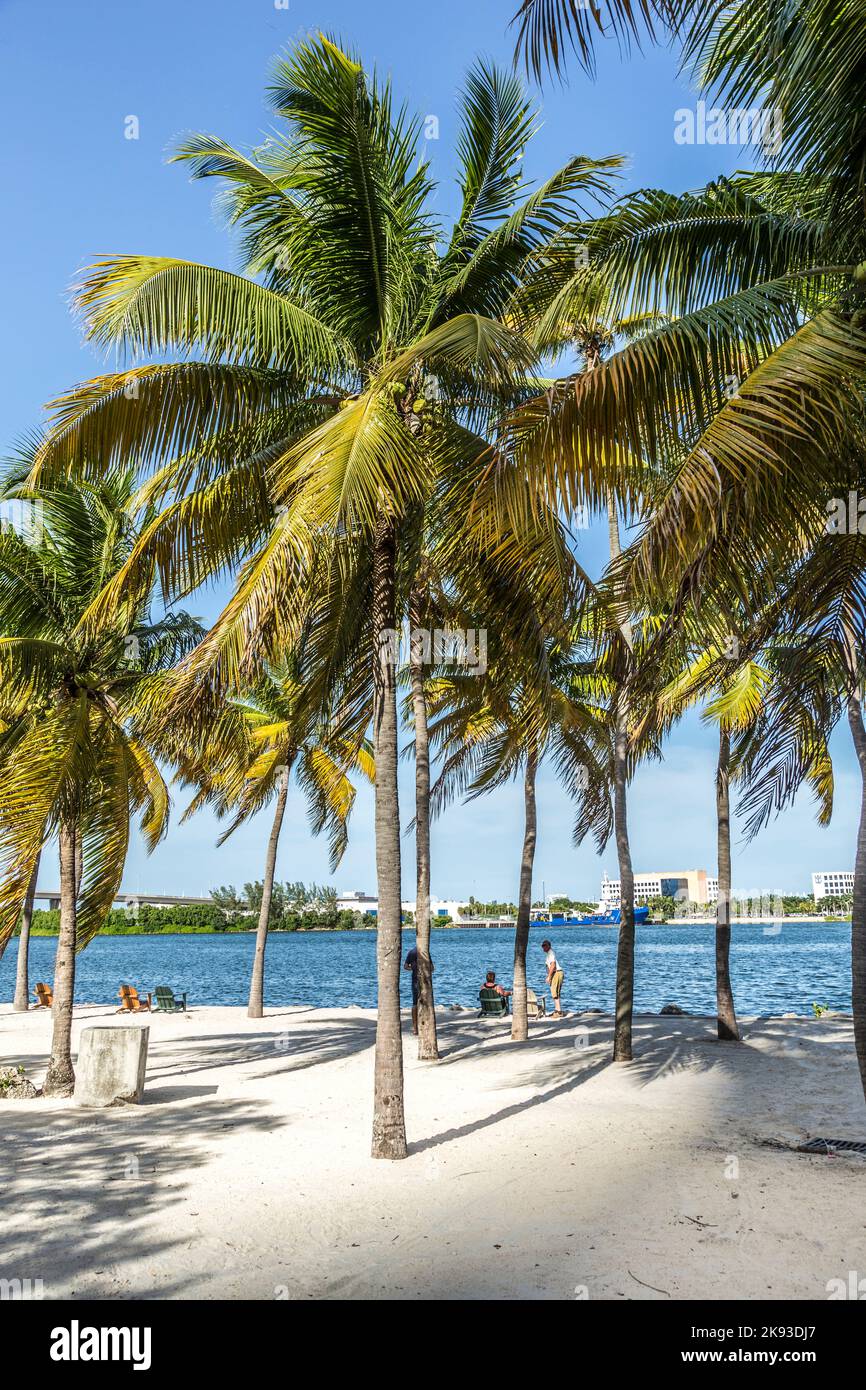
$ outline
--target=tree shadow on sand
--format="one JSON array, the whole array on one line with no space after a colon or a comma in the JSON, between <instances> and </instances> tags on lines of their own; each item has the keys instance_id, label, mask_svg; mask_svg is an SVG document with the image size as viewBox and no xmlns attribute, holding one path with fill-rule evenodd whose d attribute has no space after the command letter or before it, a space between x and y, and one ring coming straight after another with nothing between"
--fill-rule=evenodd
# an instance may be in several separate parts
<instances>
[{"instance_id":1,"label":"tree shadow on sand","mask_svg":"<svg viewBox=\"0 0 866 1390\"><path fill-rule=\"evenodd\" d=\"M316 1025L230 1037L220 1034L197 1035L189 1039L151 1040L152 1051L148 1063L148 1076L158 1083L174 1076L193 1075L197 1072L262 1064L261 1071L244 1073L252 1079L291 1072L346 1059L373 1046L375 1041L375 1019L325 1021ZM189 1053L192 1045L203 1050L201 1055L191 1060Z\"/></svg>"},{"instance_id":2,"label":"tree shadow on sand","mask_svg":"<svg viewBox=\"0 0 866 1390\"><path fill-rule=\"evenodd\" d=\"M228 1131L240 1128L250 1134L288 1125L291 1120L247 1102L206 1100L179 1115L175 1110L140 1107L101 1111L79 1108L48 1110L38 1103L3 1106L0 1172L4 1219L0 1228L0 1278L43 1280L45 1298L74 1297L82 1279L87 1279L81 1298L183 1297L190 1285L201 1286L201 1269L147 1286L147 1270L179 1266L170 1253L195 1238L188 1211L183 1228L175 1224L186 1201L191 1174L212 1160L215 1147Z\"/></svg>"},{"instance_id":3,"label":"tree shadow on sand","mask_svg":"<svg viewBox=\"0 0 866 1390\"><path fill-rule=\"evenodd\" d=\"M194 1076L200 1072L261 1064L263 1069L254 1075L262 1077L294 1071L345 1059L375 1045L375 1019L360 1018L324 1021L314 1024L245 1034L195 1033L187 1037L160 1037L155 1027L151 1027L147 1070L148 1088L145 1093L145 1104L154 1099L151 1085L159 1089L160 1099L164 1099L164 1083L180 1076ZM38 1085L47 1065L48 1051L10 1054L3 1064L24 1066L26 1072ZM83 1021L83 1026L89 1026L90 1018Z\"/></svg>"},{"instance_id":4,"label":"tree shadow on sand","mask_svg":"<svg viewBox=\"0 0 866 1390\"><path fill-rule=\"evenodd\" d=\"M533 1084L563 1069L571 1073L582 1057L591 1057L594 1065L605 1048L610 1061L613 1047L613 1019L608 1015L571 1015L561 1022L553 1022L550 1018L533 1021L526 1042L515 1043L510 1036L510 1019L502 1019L498 1038L490 1021L477 1018L457 1022L442 1031L441 1066L457 1066L475 1056L493 1057L509 1053L517 1060L538 1060L540 1071L526 1079L513 1078L503 1082L503 1086ZM667 1073L687 1068L712 1066L718 1058L706 1046L715 1047L716 1042L708 1019L706 1037L684 1033L673 1021L664 1027L664 1032L643 1030L636 1018L634 1032L635 1061L626 1065L630 1074L647 1083ZM580 1046L576 1045L576 1036L584 1040Z\"/></svg>"},{"instance_id":5,"label":"tree shadow on sand","mask_svg":"<svg viewBox=\"0 0 866 1390\"><path fill-rule=\"evenodd\" d=\"M624 1064L612 1062L612 1018L594 1016L574 1016L561 1023L535 1023L528 1042L514 1043L506 1031L499 1041L491 1043L486 1021L472 1020L458 1022L445 1032L444 1057L439 1066L454 1066L459 1077L460 1065L480 1055L492 1062L505 1053L513 1055L516 1066L505 1075L498 1072L490 1079L487 1090L535 1089L536 1093L410 1146L413 1153L420 1153L496 1125L561 1098L609 1070L620 1076L625 1087L639 1089L682 1072L721 1072L725 1086L750 1085L767 1060L750 1042L722 1043L714 1037L714 1020L706 1020L706 1033L685 1032L673 1020L651 1030L640 1025L646 1020L635 1018L634 1061Z\"/></svg>"},{"instance_id":6,"label":"tree shadow on sand","mask_svg":"<svg viewBox=\"0 0 866 1390\"><path fill-rule=\"evenodd\" d=\"M577 1088L605 1069L608 1064L606 1059L598 1059L596 1063L532 1096L504 1107L491 1114L441 1132L417 1143L409 1144L410 1154L422 1153L460 1139L477 1132L497 1125L528 1111L547 1104ZM509 1088L524 1084L517 1080L509 1079Z\"/></svg>"}]
</instances>

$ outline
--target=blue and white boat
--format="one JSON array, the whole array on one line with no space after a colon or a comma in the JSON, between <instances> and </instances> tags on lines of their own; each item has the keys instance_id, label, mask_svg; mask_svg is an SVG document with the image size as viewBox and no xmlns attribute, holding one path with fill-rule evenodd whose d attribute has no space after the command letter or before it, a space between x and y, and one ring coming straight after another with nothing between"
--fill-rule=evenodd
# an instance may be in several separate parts
<instances>
[{"instance_id":1,"label":"blue and white boat","mask_svg":"<svg viewBox=\"0 0 866 1390\"><path fill-rule=\"evenodd\" d=\"M619 926L621 922L621 913L619 908L610 908L601 903L595 913L579 918L571 918L564 924L568 925L589 926ZM646 922L649 912L649 906L635 906L634 911L635 926Z\"/></svg>"},{"instance_id":2,"label":"blue and white boat","mask_svg":"<svg viewBox=\"0 0 866 1390\"><path fill-rule=\"evenodd\" d=\"M531 915L531 920L536 923L546 923L553 927L562 926L591 926L618 927L621 922L620 907L613 907L602 899L593 913L582 916L552 913L545 910L535 909ZM649 906L636 906L634 910L635 926L646 922L649 914Z\"/></svg>"}]
</instances>

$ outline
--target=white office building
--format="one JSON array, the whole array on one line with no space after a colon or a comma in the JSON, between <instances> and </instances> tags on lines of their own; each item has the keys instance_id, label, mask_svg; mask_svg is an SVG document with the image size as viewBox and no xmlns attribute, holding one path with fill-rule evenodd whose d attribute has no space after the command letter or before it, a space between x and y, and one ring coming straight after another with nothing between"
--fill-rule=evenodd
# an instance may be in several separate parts
<instances>
[{"instance_id":1,"label":"white office building","mask_svg":"<svg viewBox=\"0 0 866 1390\"><path fill-rule=\"evenodd\" d=\"M435 922L437 918L449 919L454 922L472 920L460 914L460 908L465 905L465 900L441 900L431 894L430 903L430 911L431 919ZM416 900L407 901L402 902L402 910L413 914L413 918L416 912Z\"/></svg>"},{"instance_id":2,"label":"white office building","mask_svg":"<svg viewBox=\"0 0 866 1390\"><path fill-rule=\"evenodd\" d=\"M348 891L338 895L336 906L339 911L349 910L375 916L378 911L378 897L359 891Z\"/></svg>"},{"instance_id":3,"label":"white office building","mask_svg":"<svg viewBox=\"0 0 866 1390\"><path fill-rule=\"evenodd\" d=\"M853 892L854 884L854 872L842 871L825 871L812 874L813 896L816 903L825 898L834 898L850 896Z\"/></svg>"},{"instance_id":4,"label":"white office building","mask_svg":"<svg viewBox=\"0 0 866 1390\"><path fill-rule=\"evenodd\" d=\"M347 891L337 896L337 909L341 911L346 910L357 912L373 917L378 915L378 897L361 891ZM459 909L463 904L457 900L441 900L431 895L430 904L431 919L449 918L453 921L470 920L461 916ZM415 914L416 906L415 900L401 902L402 913Z\"/></svg>"},{"instance_id":5,"label":"white office building","mask_svg":"<svg viewBox=\"0 0 866 1390\"><path fill-rule=\"evenodd\" d=\"M650 873L639 873L634 875L634 890L636 903L648 903L652 898L669 897L681 902L693 902L704 905L716 902L718 898L718 879L708 875L704 868L680 871L654 871ZM620 907L620 880L609 879L605 874L601 887L601 901L608 907Z\"/></svg>"}]
</instances>

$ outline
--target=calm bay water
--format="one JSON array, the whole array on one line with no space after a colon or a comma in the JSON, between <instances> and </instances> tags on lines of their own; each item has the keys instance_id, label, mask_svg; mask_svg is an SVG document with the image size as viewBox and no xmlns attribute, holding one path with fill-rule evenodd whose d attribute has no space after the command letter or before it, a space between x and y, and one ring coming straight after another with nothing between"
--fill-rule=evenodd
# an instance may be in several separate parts
<instances>
[{"instance_id":1,"label":"calm bay water","mask_svg":"<svg viewBox=\"0 0 866 1390\"><path fill-rule=\"evenodd\" d=\"M252 934L97 937L77 959L76 1002L103 1003L115 998L121 982L149 991L162 983L188 993L191 1004L246 1004L254 941ZM737 1009L742 1014L810 1013L813 1002L847 1011L851 1010L850 925L807 923L779 927L733 926L731 961ZM375 931L274 934L267 945L266 1005L375 1006ZM713 926L644 926L636 932L636 1010L653 1013L672 1001L694 1014L715 1012ZM541 991L546 980L540 942L548 932L565 973L564 1008L613 1008L617 932L608 928L531 928L528 957L529 984ZM511 985L513 928L434 930L432 944L437 1002L474 1005L486 970L494 968L501 983ZM57 938L35 937L31 945L31 984L52 980ZM0 962L0 1001L9 1002L13 994L17 941L11 942ZM411 1003L408 973L402 973L404 1004ZM404 951L415 942L413 932L404 934Z\"/></svg>"}]
</instances>

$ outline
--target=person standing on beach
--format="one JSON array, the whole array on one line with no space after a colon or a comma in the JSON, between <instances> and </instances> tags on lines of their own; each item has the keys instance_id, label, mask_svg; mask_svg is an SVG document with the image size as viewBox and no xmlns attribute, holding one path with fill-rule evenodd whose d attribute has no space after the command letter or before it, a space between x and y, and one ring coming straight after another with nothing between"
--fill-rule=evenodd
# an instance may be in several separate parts
<instances>
[{"instance_id":1,"label":"person standing on beach","mask_svg":"<svg viewBox=\"0 0 866 1390\"><path fill-rule=\"evenodd\" d=\"M555 1016L562 1017L561 1000L561 991L564 978L564 973L559 964L549 940L544 940L541 944L542 949L546 954L547 981L553 1001Z\"/></svg>"},{"instance_id":2,"label":"person standing on beach","mask_svg":"<svg viewBox=\"0 0 866 1390\"><path fill-rule=\"evenodd\" d=\"M408 952L404 964L404 970L412 972L412 1034L418 1037L418 1015L419 993L418 960L417 949L413 947ZM430 967L432 973L435 968L431 958Z\"/></svg>"}]
</instances>

